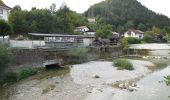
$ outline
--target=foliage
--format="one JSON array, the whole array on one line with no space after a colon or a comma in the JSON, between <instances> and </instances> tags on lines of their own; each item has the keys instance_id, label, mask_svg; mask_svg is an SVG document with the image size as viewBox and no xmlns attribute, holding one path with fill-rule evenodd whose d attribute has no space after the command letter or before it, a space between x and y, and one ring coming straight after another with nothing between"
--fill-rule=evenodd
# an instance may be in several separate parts
<instances>
[{"instance_id":1,"label":"foliage","mask_svg":"<svg viewBox=\"0 0 170 100\"><path fill-rule=\"evenodd\" d=\"M123 38L122 41L122 45L124 50L127 50L129 47L128 39L127 38Z\"/></svg>"},{"instance_id":2,"label":"foliage","mask_svg":"<svg viewBox=\"0 0 170 100\"><path fill-rule=\"evenodd\" d=\"M142 31L146 31L147 28L146 27L143 23L140 23L137 28Z\"/></svg>"},{"instance_id":3,"label":"foliage","mask_svg":"<svg viewBox=\"0 0 170 100\"><path fill-rule=\"evenodd\" d=\"M3 37L11 34L12 33L12 29L10 25L4 20L0 19L0 36L4 36Z\"/></svg>"},{"instance_id":4,"label":"foliage","mask_svg":"<svg viewBox=\"0 0 170 100\"><path fill-rule=\"evenodd\" d=\"M38 70L35 68L26 68L28 69L24 69L19 72L20 79L23 79L36 74Z\"/></svg>"},{"instance_id":5,"label":"foliage","mask_svg":"<svg viewBox=\"0 0 170 100\"><path fill-rule=\"evenodd\" d=\"M127 30L127 28L141 29L143 31L147 30L152 29L153 26L160 27L158 28L162 28L165 26L170 26L170 19L167 17L163 15L159 14L157 14L154 12L145 7L140 3L136 0L107 0L103 1L90 7L84 14L86 17L90 16L94 17L99 18L103 21L102 22L106 24L110 24L115 27L114 30L115 31L122 32L122 30Z\"/></svg>"},{"instance_id":6,"label":"foliage","mask_svg":"<svg viewBox=\"0 0 170 100\"><path fill-rule=\"evenodd\" d=\"M6 74L5 72L5 75L2 76L5 77L0 80L0 85L7 83L16 82L18 81L18 74L15 72L7 72Z\"/></svg>"},{"instance_id":7,"label":"foliage","mask_svg":"<svg viewBox=\"0 0 170 100\"><path fill-rule=\"evenodd\" d=\"M167 77L163 77L165 78L165 83L166 81L167 86L170 86L170 76L165 76Z\"/></svg>"},{"instance_id":8,"label":"foliage","mask_svg":"<svg viewBox=\"0 0 170 100\"><path fill-rule=\"evenodd\" d=\"M163 68L167 67L168 63L163 61L159 62L161 61L156 61L158 62L154 62L154 63L157 69L158 68Z\"/></svg>"},{"instance_id":9,"label":"foliage","mask_svg":"<svg viewBox=\"0 0 170 100\"><path fill-rule=\"evenodd\" d=\"M148 43L151 43L156 42L155 37L155 36L154 32L150 31L146 31L148 32L145 32L143 40L144 41Z\"/></svg>"},{"instance_id":10,"label":"foliage","mask_svg":"<svg viewBox=\"0 0 170 100\"><path fill-rule=\"evenodd\" d=\"M41 9L33 8L29 11L25 10L22 10L20 6L15 6L10 13L9 18L9 22L12 26L15 34L22 34L31 32L46 33L62 33L73 34L74 28L78 26L84 25L86 24L86 20L84 16L82 16L82 15L70 10L66 5L62 5L59 10L56 10L56 8L55 4L52 4L49 9Z\"/></svg>"},{"instance_id":11,"label":"foliage","mask_svg":"<svg viewBox=\"0 0 170 100\"><path fill-rule=\"evenodd\" d=\"M80 48L75 48L69 51L68 55L70 59L70 63L74 64L75 63L81 63L87 61L87 55L88 57L87 53L88 55L88 49L86 48L82 48L78 47Z\"/></svg>"},{"instance_id":12,"label":"foliage","mask_svg":"<svg viewBox=\"0 0 170 100\"><path fill-rule=\"evenodd\" d=\"M164 38L168 41L170 41L170 26L168 26L164 27L165 34L166 33Z\"/></svg>"},{"instance_id":13,"label":"foliage","mask_svg":"<svg viewBox=\"0 0 170 100\"><path fill-rule=\"evenodd\" d=\"M0 45L0 75L3 74L4 71L8 66L11 60L11 52L8 48L1 44Z\"/></svg>"},{"instance_id":14,"label":"foliage","mask_svg":"<svg viewBox=\"0 0 170 100\"><path fill-rule=\"evenodd\" d=\"M110 25L103 25L97 30L96 31L96 36L99 37L104 38L108 38L112 36L112 26Z\"/></svg>"},{"instance_id":15,"label":"foliage","mask_svg":"<svg viewBox=\"0 0 170 100\"><path fill-rule=\"evenodd\" d=\"M141 43L141 39L140 39L133 37L127 37L127 40L129 44L140 44Z\"/></svg>"},{"instance_id":16,"label":"foliage","mask_svg":"<svg viewBox=\"0 0 170 100\"><path fill-rule=\"evenodd\" d=\"M113 61L113 65L119 69L120 70L124 69L129 70L133 70L134 68L133 69L133 64L127 59L117 59Z\"/></svg>"}]
</instances>

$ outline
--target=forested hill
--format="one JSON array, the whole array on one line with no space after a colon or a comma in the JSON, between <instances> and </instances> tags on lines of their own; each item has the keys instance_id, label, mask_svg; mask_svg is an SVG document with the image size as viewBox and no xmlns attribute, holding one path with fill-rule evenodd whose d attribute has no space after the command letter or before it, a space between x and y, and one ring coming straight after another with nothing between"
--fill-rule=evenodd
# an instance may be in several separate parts
<instances>
[{"instance_id":1,"label":"forested hill","mask_svg":"<svg viewBox=\"0 0 170 100\"><path fill-rule=\"evenodd\" d=\"M131 28L131 27L141 29L144 31L149 29L153 27L154 26L161 28L162 28L165 26L170 26L170 20L169 18L165 16L160 14L156 14L156 13L150 10L144 6L139 2L136 0L107 0L103 1L90 7L84 14L88 17L96 17L98 21L104 23L113 25L113 30L122 31L128 28L128 27Z\"/></svg>"}]
</instances>

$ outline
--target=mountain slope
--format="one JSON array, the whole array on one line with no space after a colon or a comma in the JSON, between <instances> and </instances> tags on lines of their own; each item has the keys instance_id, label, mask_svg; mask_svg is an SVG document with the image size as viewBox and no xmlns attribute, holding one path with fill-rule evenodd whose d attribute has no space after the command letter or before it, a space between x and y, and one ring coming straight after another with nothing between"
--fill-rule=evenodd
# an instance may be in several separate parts
<instances>
[{"instance_id":1,"label":"mountain slope","mask_svg":"<svg viewBox=\"0 0 170 100\"><path fill-rule=\"evenodd\" d=\"M135 0L106 0L104 1L94 5L87 10L84 14L88 17L95 17L103 21L101 22L113 25L113 28L116 30L123 26L123 27L127 26L127 25L129 21L133 23L133 28L138 28L141 24L144 25L145 29L146 30L153 27L154 26L161 28L162 28L165 26L170 26L170 19L167 17L163 15L157 14L154 12L150 10L144 6L139 2Z\"/></svg>"}]
</instances>

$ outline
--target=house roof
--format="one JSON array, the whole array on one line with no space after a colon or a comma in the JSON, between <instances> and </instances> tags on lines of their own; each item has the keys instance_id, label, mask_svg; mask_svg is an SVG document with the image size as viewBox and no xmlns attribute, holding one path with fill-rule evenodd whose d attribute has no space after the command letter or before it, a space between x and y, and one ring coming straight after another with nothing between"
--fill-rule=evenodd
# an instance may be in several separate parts
<instances>
[{"instance_id":1,"label":"house roof","mask_svg":"<svg viewBox=\"0 0 170 100\"><path fill-rule=\"evenodd\" d=\"M1 7L5 8L9 10L12 9L12 8L8 6L1 0L0 1L0 7Z\"/></svg>"},{"instance_id":2,"label":"house roof","mask_svg":"<svg viewBox=\"0 0 170 100\"><path fill-rule=\"evenodd\" d=\"M127 31L129 32L133 32L139 34L144 34L144 32L140 30L131 29Z\"/></svg>"},{"instance_id":3,"label":"house roof","mask_svg":"<svg viewBox=\"0 0 170 100\"><path fill-rule=\"evenodd\" d=\"M32 36L45 37L76 37L89 38L94 38L94 36L90 36L80 35L69 35L55 34L50 34L36 33L27 33Z\"/></svg>"}]
</instances>

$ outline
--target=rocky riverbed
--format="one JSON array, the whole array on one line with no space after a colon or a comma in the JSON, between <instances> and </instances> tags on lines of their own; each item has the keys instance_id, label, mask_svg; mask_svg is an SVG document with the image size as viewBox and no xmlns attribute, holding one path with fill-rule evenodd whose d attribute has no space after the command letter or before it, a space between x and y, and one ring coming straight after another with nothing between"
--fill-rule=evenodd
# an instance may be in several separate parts
<instances>
[{"instance_id":1,"label":"rocky riverbed","mask_svg":"<svg viewBox=\"0 0 170 100\"><path fill-rule=\"evenodd\" d=\"M166 86L163 80L163 76L170 74L170 68L168 67L160 71L152 73L148 66L153 66L152 62L147 61L137 60L130 60L134 66L134 70L132 71L122 70L118 70L112 66L112 62L106 61L94 61L82 64L74 65L68 70L63 70L63 72L55 70L48 71L44 72L41 72L34 76L14 84L7 87L0 88L0 96L1 100L129 100L167 100L168 96L168 93L170 93L170 88ZM147 98L142 99L144 95Z\"/></svg>"}]
</instances>

